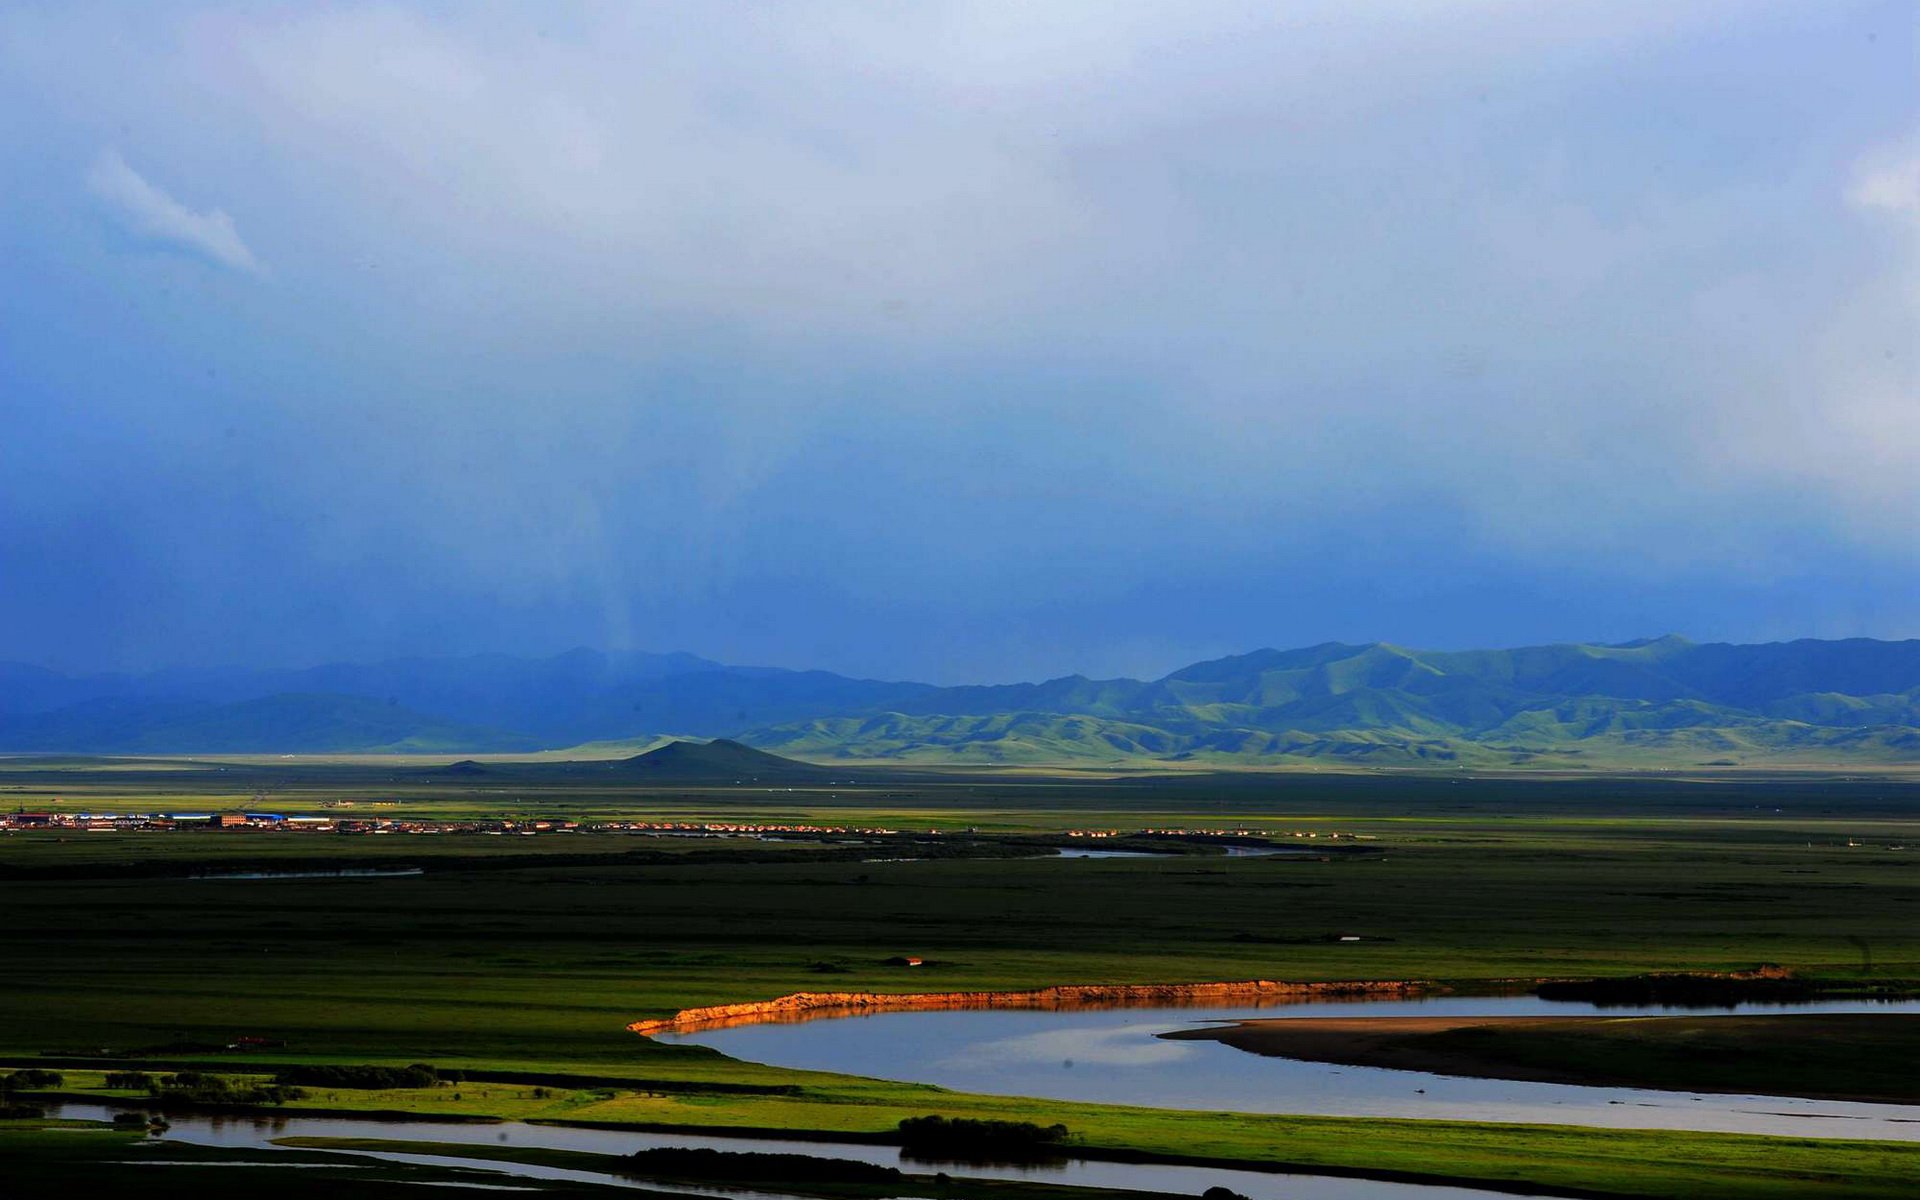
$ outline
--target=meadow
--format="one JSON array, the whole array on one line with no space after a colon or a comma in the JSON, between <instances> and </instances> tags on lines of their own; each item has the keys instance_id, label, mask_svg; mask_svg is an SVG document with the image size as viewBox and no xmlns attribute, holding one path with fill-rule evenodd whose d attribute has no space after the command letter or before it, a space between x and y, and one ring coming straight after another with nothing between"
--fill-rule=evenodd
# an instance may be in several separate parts
<instances>
[{"instance_id":1,"label":"meadow","mask_svg":"<svg viewBox=\"0 0 1920 1200\"><path fill-rule=\"evenodd\" d=\"M1262 1021L1170 1034L1177 1039L1217 1039L1251 1052L1290 1058L1452 1074L1677 1091L1788 1095L1906 1104L1920 1103L1920 1086L1910 1066L1920 1059L1920 1021L1901 1013L1812 1014L1787 1012L1756 1015L1479 1018L1433 1017Z\"/></svg>"},{"instance_id":2,"label":"meadow","mask_svg":"<svg viewBox=\"0 0 1920 1200\"><path fill-rule=\"evenodd\" d=\"M1318 847L1333 832L1368 851L1302 858L958 859L868 863L824 843L707 842L588 832L521 838L261 833L14 833L0 841L0 1059L85 1072L126 1062L268 1072L279 1063L432 1063L492 1081L458 1090L313 1096L290 1106L711 1127L886 1133L901 1117L931 1112L1064 1121L1101 1151L1390 1169L1615 1195L1817 1194L1892 1194L1920 1183L1920 1155L1902 1146L1687 1134L1627 1136L1569 1129L1157 1112L988 1097L760 1066L628 1034L626 1024L690 1007L812 990L920 991L1242 979L1431 981L1468 990L1658 971L1738 971L1773 963L1835 988L1906 994L1920 987L1919 785L1895 775L1479 779L1401 775L1105 776L1023 772L854 778L815 788L611 787L590 773L452 785L395 763L238 763L24 763L0 769L7 807L137 811L266 806L300 812L343 797L386 813L817 822L1056 841L1067 829L1166 826L1256 829ZM420 866L422 875L344 879L192 880L209 866L276 860ZM264 1047L244 1055L215 1050L245 1037Z\"/></svg>"}]
</instances>

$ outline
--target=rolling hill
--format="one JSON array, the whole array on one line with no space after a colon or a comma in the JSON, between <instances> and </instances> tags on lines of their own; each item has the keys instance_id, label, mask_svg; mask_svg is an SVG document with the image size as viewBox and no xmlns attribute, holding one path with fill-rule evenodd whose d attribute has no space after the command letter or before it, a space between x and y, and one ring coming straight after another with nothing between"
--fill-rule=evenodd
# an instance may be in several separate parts
<instances>
[{"instance_id":1,"label":"rolling hill","mask_svg":"<svg viewBox=\"0 0 1920 1200\"><path fill-rule=\"evenodd\" d=\"M606 765L607 770L616 774L651 780L732 783L814 782L831 774L825 768L772 754L729 739L716 739L705 743L679 739L644 753Z\"/></svg>"},{"instance_id":2,"label":"rolling hill","mask_svg":"<svg viewBox=\"0 0 1920 1200\"><path fill-rule=\"evenodd\" d=\"M1426 652L1384 644L1327 644L1295 650L1264 650L1191 665L1155 681L1064 679L1039 684L945 689L917 695L888 711L781 724L742 735L751 744L812 758L976 762L1187 760L1506 764L1551 762L1920 761L1920 641L1805 641L1752 646L1700 644L1670 637L1617 645L1568 644L1494 651Z\"/></svg>"},{"instance_id":3,"label":"rolling hill","mask_svg":"<svg viewBox=\"0 0 1920 1200\"><path fill-rule=\"evenodd\" d=\"M825 672L728 666L690 655L608 655L582 650L541 660L491 656L320 667L301 671L175 671L146 676L69 677L23 665L0 665L0 750L84 753L433 751L518 753L604 743L579 756L607 759L621 741L648 748L662 735L736 739L627 757L620 769L665 776L683 760L714 778L772 771L750 748L819 761L1012 764L1176 762L1533 765L1839 762L1920 763L1920 641L1801 641L1760 645L1703 644L1667 637L1615 645L1563 644L1500 650L1432 652L1379 643L1258 651L1192 664L1155 680L1066 678L1037 683L956 687L853 679Z\"/></svg>"},{"instance_id":4,"label":"rolling hill","mask_svg":"<svg viewBox=\"0 0 1920 1200\"><path fill-rule=\"evenodd\" d=\"M335 664L297 670L176 669L141 675L66 676L26 664L0 663L0 751L51 747L78 752L116 753L152 750L153 733L173 730L172 715L293 695L349 697L431 716L420 719L460 728L431 733L461 751L557 748L661 734L719 737L761 726L905 702L932 685L859 680L826 672L728 666L689 654L604 653L581 649L544 659L502 655L404 659L372 664ZM101 721L101 705L120 706L131 718L125 722ZM284 734L309 742L316 731L290 721ZM175 736L169 731L167 750L205 750ZM272 725L255 723L257 733L272 735ZM345 739L353 722L347 719L338 732ZM248 724L247 713L235 713L234 721ZM251 749L291 749L269 744Z\"/></svg>"}]
</instances>

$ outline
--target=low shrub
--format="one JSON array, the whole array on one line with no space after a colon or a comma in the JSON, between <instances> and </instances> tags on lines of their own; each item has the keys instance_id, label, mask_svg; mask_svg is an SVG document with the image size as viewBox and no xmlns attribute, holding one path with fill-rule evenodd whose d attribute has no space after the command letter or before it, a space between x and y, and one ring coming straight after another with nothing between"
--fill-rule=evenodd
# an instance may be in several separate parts
<instances>
[{"instance_id":1,"label":"low shrub","mask_svg":"<svg viewBox=\"0 0 1920 1200\"><path fill-rule=\"evenodd\" d=\"M432 1087L443 1081L454 1082L463 1077L456 1073L441 1073L431 1065L418 1063L403 1067L364 1065L316 1065L289 1067L278 1072L275 1080L282 1085L340 1089L379 1090Z\"/></svg>"},{"instance_id":2,"label":"low shrub","mask_svg":"<svg viewBox=\"0 0 1920 1200\"><path fill-rule=\"evenodd\" d=\"M1034 1123L964 1118L948 1118L938 1115L902 1119L898 1127L903 1145L910 1151L921 1153L957 1153L971 1155L1021 1156L1043 1153L1068 1138L1069 1130L1062 1124L1043 1126Z\"/></svg>"},{"instance_id":3,"label":"low shrub","mask_svg":"<svg viewBox=\"0 0 1920 1200\"><path fill-rule=\"evenodd\" d=\"M196 1071L184 1071L160 1077L149 1085L150 1094L159 1100L212 1105L279 1105L291 1100L305 1099L305 1089L277 1082L264 1084Z\"/></svg>"},{"instance_id":4,"label":"low shrub","mask_svg":"<svg viewBox=\"0 0 1920 1200\"><path fill-rule=\"evenodd\" d=\"M1776 970L1726 975L1663 973L1573 981L1551 981L1538 984L1534 993L1544 999L1588 1002L1602 1008L1628 1006L1733 1007L1743 1002L1787 1003L1813 1000L1819 993L1813 984Z\"/></svg>"}]
</instances>

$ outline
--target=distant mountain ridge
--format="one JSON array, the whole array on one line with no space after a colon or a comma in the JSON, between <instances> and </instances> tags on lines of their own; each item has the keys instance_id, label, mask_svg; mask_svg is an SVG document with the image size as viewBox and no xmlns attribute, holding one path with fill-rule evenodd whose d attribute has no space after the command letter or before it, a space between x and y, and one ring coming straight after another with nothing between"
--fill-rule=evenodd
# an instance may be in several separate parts
<instances>
[{"instance_id":1,"label":"distant mountain ridge","mask_svg":"<svg viewBox=\"0 0 1920 1200\"><path fill-rule=\"evenodd\" d=\"M75 678L16 664L0 664L0 749L122 753L359 750L520 751L660 734L734 738L756 748L815 760L997 763L1170 761L1428 763L1819 760L1920 762L1920 641L1812 640L1755 645L1701 644L1672 636L1613 645L1561 644L1500 650L1422 651L1383 643L1260 650L1189 665L1156 680L1063 678L1038 683L955 687L854 679L826 672L728 666L692 655L602 654L584 649L541 660L496 655L320 667L302 671L211 671Z\"/></svg>"},{"instance_id":2,"label":"distant mountain ridge","mask_svg":"<svg viewBox=\"0 0 1920 1200\"><path fill-rule=\"evenodd\" d=\"M223 704L189 701L97 699L47 713L0 715L0 750L133 754L182 752L208 754L273 752L296 753L422 753L535 751L541 747L536 739L497 730L465 725L363 697L316 694L281 694Z\"/></svg>"},{"instance_id":3,"label":"distant mountain ridge","mask_svg":"<svg viewBox=\"0 0 1920 1200\"><path fill-rule=\"evenodd\" d=\"M422 738L445 740L449 751L474 752L566 747L589 741L617 741L648 732L720 737L754 727L902 701L932 685L856 680L826 672L728 666L689 654L606 653L579 648L554 657L532 659L501 655L403 659L371 664L334 664L298 670L171 670L142 675L66 676L27 664L0 663L0 751L158 752L139 726L173 730L180 713L297 695L382 704L416 716ZM202 736L182 727L164 749L207 753L231 740L211 727ZM309 729L297 745L270 740L245 748L260 751L319 750ZM118 705L119 716L104 722L94 707L106 702ZM322 737L327 749L339 750L338 738Z\"/></svg>"},{"instance_id":4,"label":"distant mountain ridge","mask_svg":"<svg viewBox=\"0 0 1920 1200\"><path fill-rule=\"evenodd\" d=\"M1017 762L1131 759L1498 763L1675 757L1691 761L1791 757L1920 762L1920 641L1805 641L1748 646L1706 644L1668 637L1615 645L1564 644L1507 650L1426 652L1380 643L1361 646L1333 643L1286 651L1264 650L1191 665L1155 681L1066 679L1012 687L949 689L912 698L889 713L819 719L753 732L745 740L780 752L808 757Z\"/></svg>"}]
</instances>

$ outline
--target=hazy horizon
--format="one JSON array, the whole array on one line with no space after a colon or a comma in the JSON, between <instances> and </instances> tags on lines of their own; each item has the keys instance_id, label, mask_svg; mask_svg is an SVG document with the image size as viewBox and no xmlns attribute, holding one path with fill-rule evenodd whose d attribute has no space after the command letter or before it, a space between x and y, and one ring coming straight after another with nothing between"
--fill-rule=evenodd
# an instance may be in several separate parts
<instances>
[{"instance_id":1,"label":"hazy horizon","mask_svg":"<svg viewBox=\"0 0 1920 1200\"><path fill-rule=\"evenodd\" d=\"M1675 638L1698 645L1782 645L1795 642L1865 640L1893 643L1920 639L1877 639L1858 634L1856 639L1781 638L1752 643L1690 637L1672 632L1613 641L1574 638L1563 642L1502 645L1411 645L1379 638L1356 641L1329 639L1316 643L1272 642L1175 662L1137 672L1100 673L1072 668L1058 674L950 679L888 675L857 677L883 681L925 683L941 687L959 687L1041 683L1066 678L1155 680L1193 665L1272 652L1286 653L1337 644L1352 647L1386 646L1416 654L1446 654L1480 651L1513 651L1560 645L1626 648ZM614 659L624 654L664 658L684 656L725 667L751 670L832 671L818 664L730 661L683 648L632 647L621 650L576 644L557 651L519 654L500 650L481 650L445 655L397 655L378 658L342 658L271 662L207 661L164 663L148 669L122 672L66 671L27 659L0 659L0 663L40 668L75 677L95 675L162 675L174 672L297 672L335 666L372 666L415 659L438 661L499 657L534 662L584 653Z\"/></svg>"},{"instance_id":2,"label":"hazy horizon","mask_svg":"<svg viewBox=\"0 0 1920 1200\"><path fill-rule=\"evenodd\" d=\"M837 6L15 5L0 13L0 147L15 166L0 222L0 657L79 673L213 662L260 666L599 646L942 683L1149 675L1249 648L1379 640L1431 649L1622 641L1678 631L1699 642L1920 635L1919 139L1910 4L1795 5L1707 0L1686 4Z\"/></svg>"}]
</instances>

